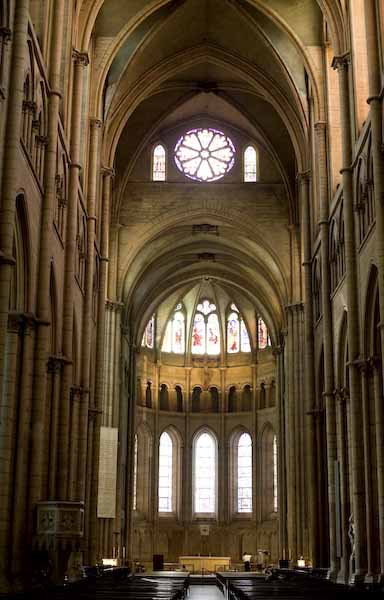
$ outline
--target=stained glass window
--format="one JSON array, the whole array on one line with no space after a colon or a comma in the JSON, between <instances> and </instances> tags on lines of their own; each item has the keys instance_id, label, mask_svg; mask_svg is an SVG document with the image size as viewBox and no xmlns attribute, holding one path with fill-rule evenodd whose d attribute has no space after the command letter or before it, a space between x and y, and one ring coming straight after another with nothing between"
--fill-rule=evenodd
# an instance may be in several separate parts
<instances>
[{"instance_id":1,"label":"stained glass window","mask_svg":"<svg viewBox=\"0 0 384 600\"><path fill-rule=\"evenodd\" d=\"M251 352L251 348L249 336L246 326L243 320L241 320L241 351L244 352Z\"/></svg>"},{"instance_id":2,"label":"stained glass window","mask_svg":"<svg viewBox=\"0 0 384 600\"><path fill-rule=\"evenodd\" d=\"M216 355L220 354L220 329L216 306L208 300L206 299L197 305L197 311L194 318L191 343L191 350L192 354L203 354Z\"/></svg>"},{"instance_id":3,"label":"stained glass window","mask_svg":"<svg viewBox=\"0 0 384 600\"><path fill-rule=\"evenodd\" d=\"M172 352L179 354L183 354L185 350L185 332L184 315L182 311L177 311L174 316L173 321L173 327Z\"/></svg>"},{"instance_id":4,"label":"stained glass window","mask_svg":"<svg viewBox=\"0 0 384 600\"><path fill-rule=\"evenodd\" d=\"M203 432L196 438L194 448L194 513L216 513L216 471L217 469L216 444L213 436L206 432Z\"/></svg>"},{"instance_id":5,"label":"stained glass window","mask_svg":"<svg viewBox=\"0 0 384 600\"><path fill-rule=\"evenodd\" d=\"M204 317L201 313L196 313L193 326L192 337L192 354L205 354L205 322Z\"/></svg>"},{"instance_id":6,"label":"stained glass window","mask_svg":"<svg viewBox=\"0 0 384 600\"><path fill-rule=\"evenodd\" d=\"M135 511L137 508L137 473L138 451L138 438L136 433L134 440L134 463L133 484L133 510Z\"/></svg>"},{"instance_id":7,"label":"stained glass window","mask_svg":"<svg viewBox=\"0 0 384 600\"><path fill-rule=\"evenodd\" d=\"M212 355L216 355L220 353L220 334L218 317L216 313L213 313L208 316L207 327L207 335L206 350L207 354Z\"/></svg>"},{"instance_id":8,"label":"stained glass window","mask_svg":"<svg viewBox=\"0 0 384 600\"><path fill-rule=\"evenodd\" d=\"M252 146L248 146L244 152L244 182L257 182L257 157L255 148Z\"/></svg>"},{"instance_id":9,"label":"stained glass window","mask_svg":"<svg viewBox=\"0 0 384 600\"><path fill-rule=\"evenodd\" d=\"M144 332L142 340L142 346L151 349L153 349L154 345L154 324L155 316L153 315L147 325Z\"/></svg>"},{"instance_id":10,"label":"stained glass window","mask_svg":"<svg viewBox=\"0 0 384 600\"><path fill-rule=\"evenodd\" d=\"M173 482L173 445L171 437L167 432L163 432L160 438L159 453L159 473L158 496L158 506L159 512L172 512Z\"/></svg>"},{"instance_id":11,"label":"stained glass window","mask_svg":"<svg viewBox=\"0 0 384 600\"><path fill-rule=\"evenodd\" d=\"M278 460L277 441L277 437L278 436L274 435L273 442L273 502L274 512L278 512Z\"/></svg>"},{"instance_id":12,"label":"stained glass window","mask_svg":"<svg viewBox=\"0 0 384 600\"><path fill-rule=\"evenodd\" d=\"M239 352L240 348L240 336L239 317L237 313L233 312L228 316L227 327L227 347L228 353L235 353Z\"/></svg>"},{"instance_id":13,"label":"stained glass window","mask_svg":"<svg viewBox=\"0 0 384 600\"><path fill-rule=\"evenodd\" d=\"M237 504L239 513L252 513L252 441L250 435L244 432L239 439L237 449Z\"/></svg>"},{"instance_id":14,"label":"stained glass window","mask_svg":"<svg viewBox=\"0 0 384 600\"><path fill-rule=\"evenodd\" d=\"M209 182L215 181L221 178L229 172L233 167L235 156L235 148L231 139L222 132L218 130L210 128L190 130L180 138L175 148L175 161L178 168L183 174L190 178L198 181Z\"/></svg>"},{"instance_id":15,"label":"stained glass window","mask_svg":"<svg viewBox=\"0 0 384 600\"><path fill-rule=\"evenodd\" d=\"M258 321L258 348L262 350L271 345L270 338L269 336L267 327L263 319L259 318Z\"/></svg>"},{"instance_id":16,"label":"stained glass window","mask_svg":"<svg viewBox=\"0 0 384 600\"><path fill-rule=\"evenodd\" d=\"M166 177L166 152L164 147L160 144L154 148L153 153L153 168L152 177L153 181L165 181Z\"/></svg>"},{"instance_id":17,"label":"stained glass window","mask_svg":"<svg viewBox=\"0 0 384 600\"><path fill-rule=\"evenodd\" d=\"M227 349L228 353L249 352L251 351L250 340L246 326L242 318L240 317L238 308L233 302L230 307L232 312L229 315L227 321Z\"/></svg>"},{"instance_id":18,"label":"stained glass window","mask_svg":"<svg viewBox=\"0 0 384 600\"><path fill-rule=\"evenodd\" d=\"M183 354L185 350L185 318L182 309L182 304L178 304L172 317L168 323L163 341L162 348L162 352L172 352L178 354Z\"/></svg>"}]
</instances>

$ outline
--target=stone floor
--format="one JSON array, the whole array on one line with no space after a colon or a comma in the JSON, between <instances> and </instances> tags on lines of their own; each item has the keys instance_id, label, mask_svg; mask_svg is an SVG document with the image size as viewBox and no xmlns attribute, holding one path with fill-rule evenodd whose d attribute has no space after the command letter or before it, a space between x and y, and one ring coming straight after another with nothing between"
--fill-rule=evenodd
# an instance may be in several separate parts
<instances>
[{"instance_id":1,"label":"stone floor","mask_svg":"<svg viewBox=\"0 0 384 600\"><path fill-rule=\"evenodd\" d=\"M212 585L191 585L190 590L189 600L223 600L224 597L220 591L216 586Z\"/></svg>"}]
</instances>

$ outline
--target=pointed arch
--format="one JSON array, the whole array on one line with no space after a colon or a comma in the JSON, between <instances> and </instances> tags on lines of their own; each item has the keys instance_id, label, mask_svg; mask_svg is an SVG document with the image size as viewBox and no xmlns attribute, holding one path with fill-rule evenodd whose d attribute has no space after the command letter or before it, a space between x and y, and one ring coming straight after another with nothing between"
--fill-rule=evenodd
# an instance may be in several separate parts
<instances>
[{"instance_id":1,"label":"pointed arch","mask_svg":"<svg viewBox=\"0 0 384 600\"><path fill-rule=\"evenodd\" d=\"M166 148L163 144L159 143L153 147L152 152L152 159L151 163L152 167L152 181L161 182L166 181L167 167L167 153Z\"/></svg>"},{"instance_id":2,"label":"pointed arch","mask_svg":"<svg viewBox=\"0 0 384 600\"><path fill-rule=\"evenodd\" d=\"M244 149L243 154L243 178L244 182L248 183L257 182L258 178L258 154L256 148L252 143Z\"/></svg>"},{"instance_id":3,"label":"pointed arch","mask_svg":"<svg viewBox=\"0 0 384 600\"><path fill-rule=\"evenodd\" d=\"M204 516L213 518L217 515L218 499L217 495L218 481L218 443L217 436L210 428L204 427L194 434L192 449L193 465L193 513L195 517L200 516Z\"/></svg>"}]
</instances>

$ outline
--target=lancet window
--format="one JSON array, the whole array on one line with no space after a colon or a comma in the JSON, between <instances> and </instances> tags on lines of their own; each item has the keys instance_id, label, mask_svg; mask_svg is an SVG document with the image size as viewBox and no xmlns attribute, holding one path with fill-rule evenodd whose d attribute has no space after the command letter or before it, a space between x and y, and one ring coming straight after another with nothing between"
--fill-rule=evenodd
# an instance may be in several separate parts
<instances>
[{"instance_id":1,"label":"lancet window","mask_svg":"<svg viewBox=\"0 0 384 600\"><path fill-rule=\"evenodd\" d=\"M159 474L158 497L158 504L159 512L163 512L165 513L173 511L173 444L172 439L167 432L163 432L160 438L159 455Z\"/></svg>"},{"instance_id":2,"label":"lancet window","mask_svg":"<svg viewBox=\"0 0 384 600\"><path fill-rule=\"evenodd\" d=\"M251 350L249 335L245 324L239 313L239 312L235 304L231 304L230 309L231 311L227 319L227 352L231 354L241 352L250 352Z\"/></svg>"},{"instance_id":3,"label":"lancet window","mask_svg":"<svg viewBox=\"0 0 384 600\"><path fill-rule=\"evenodd\" d=\"M168 323L163 341L162 350L164 352L171 352L177 354L183 354L185 351L185 316L184 309L182 304L178 304L171 318Z\"/></svg>"},{"instance_id":4,"label":"lancet window","mask_svg":"<svg viewBox=\"0 0 384 600\"><path fill-rule=\"evenodd\" d=\"M245 149L243 158L244 182L257 182L257 154L255 148L251 145Z\"/></svg>"},{"instance_id":5,"label":"lancet window","mask_svg":"<svg viewBox=\"0 0 384 600\"><path fill-rule=\"evenodd\" d=\"M220 331L219 322L216 305L212 303L207 299L205 299L200 303L198 304L193 324L191 344L191 350L192 354L200 355L205 354L212 355L216 355L220 354Z\"/></svg>"},{"instance_id":6,"label":"lancet window","mask_svg":"<svg viewBox=\"0 0 384 600\"><path fill-rule=\"evenodd\" d=\"M195 438L194 445L194 514L212 514L216 513L217 497L216 489L217 483L217 444L213 435L207 431L203 431Z\"/></svg>"},{"instance_id":7,"label":"lancet window","mask_svg":"<svg viewBox=\"0 0 384 600\"><path fill-rule=\"evenodd\" d=\"M266 348L271 346L271 340L269 334L268 329L264 321L260 316L258 319L258 346L259 350L262 350Z\"/></svg>"},{"instance_id":8,"label":"lancet window","mask_svg":"<svg viewBox=\"0 0 384 600\"><path fill-rule=\"evenodd\" d=\"M166 151L163 145L159 144L153 149L152 162L152 177L153 181L166 181Z\"/></svg>"},{"instance_id":9,"label":"lancet window","mask_svg":"<svg viewBox=\"0 0 384 600\"><path fill-rule=\"evenodd\" d=\"M238 440L237 449L237 512L242 513L251 513L253 508L252 497L252 441L251 436L247 433L243 433Z\"/></svg>"},{"instance_id":10,"label":"lancet window","mask_svg":"<svg viewBox=\"0 0 384 600\"><path fill-rule=\"evenodd\" d=\"M146 347L150 349L154 349L154 333L155 315L153 315L147 324L147 325L144 332L142 340L142 347Z\"/></svg>"}]
</instances>

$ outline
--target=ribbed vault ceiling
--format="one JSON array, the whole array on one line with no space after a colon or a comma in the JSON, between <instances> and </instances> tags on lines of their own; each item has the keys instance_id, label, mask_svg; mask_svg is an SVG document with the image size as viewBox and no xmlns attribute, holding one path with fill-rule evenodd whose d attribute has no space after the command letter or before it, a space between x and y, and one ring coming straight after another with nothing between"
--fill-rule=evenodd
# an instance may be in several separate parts
<instances>
[{"instance_id":1,"label":"ribbed vault ceiling","mask_svg":"<svg viewBox=\"0 0 384 600\"><path fill-rule=\"evenodd\" d=\"M296 174L307 167L309 121L325 118L320 78L325 17L336 54L343 51L344 37L339 1L329 0L131 0L127 2L83 0L79 16L79 45L86 50L91 39L95 50L92 68L92 112L104 121L103 161L116 169L112 223L121 228L118 274L118 294L126 304L127 318L135 324L136 336L157 306L206 276L244 297L263 313L271 328L277 330L284 324L284 306L300 297L299 283L292 277L292 261L300 262L299 251L293 250L291 233L298 226L300 213L297 197ZM168 132L205 120L230 127L241 136L256 143L274 167L269 181L255 190L254 205L243 198L240 184L231 191L239 201L235 210L229 199L225 210L209 202L209 184L187 188L191 204L182 203L162 209L162 204L175 189L166 184L162 196L148 181L146 189L132 186L135 170L151 144ZM219 235L192 235L193 224L208 223L219 228Z\"/></svg>"}]
</instances>

